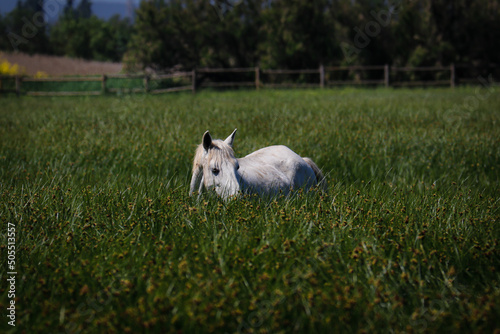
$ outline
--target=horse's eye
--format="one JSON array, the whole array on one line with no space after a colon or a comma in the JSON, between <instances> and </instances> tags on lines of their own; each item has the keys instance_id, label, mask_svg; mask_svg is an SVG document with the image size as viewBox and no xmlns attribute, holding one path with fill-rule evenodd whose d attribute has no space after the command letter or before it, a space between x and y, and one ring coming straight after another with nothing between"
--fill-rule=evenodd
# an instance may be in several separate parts
<instances>
[{"instance_id":1,"label":"horse's eye","mask_svg":"<svg viewBox=\"0 0 500 334\"><path fill-rule=\"evenodd\" d=\"M212 171L214 175L218 175L220 171L218 168L212 168Z\"/></svg>"},{"instance_id":2,"label":"horse's eye","mask_svg":"<svg viewBox=\"0 0 500 334\"><path fill-rule=\"evenodd\" d=\"M238 171L240 167L238 163L237 168Z\"/></svg>"}]
</instances>

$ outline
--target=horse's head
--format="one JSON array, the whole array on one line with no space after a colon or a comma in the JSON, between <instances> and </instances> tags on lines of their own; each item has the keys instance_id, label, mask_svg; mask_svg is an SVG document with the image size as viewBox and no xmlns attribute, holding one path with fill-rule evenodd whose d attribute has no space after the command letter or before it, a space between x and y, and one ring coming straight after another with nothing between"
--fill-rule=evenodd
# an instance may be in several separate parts
<instances>
[{"instance_id":1,"label":"horse's head","mask_svg":"<svg viewBox=\"0 0 500 334\"><path fill-rule=\"evenodd\" d=\"M220 140L213 140L210 135L209 131L205 132L202 139L202 143L197 148L193 165L193 173L190 188L190 195L197 190L201 193L203 187L209 190L212 189L221 197L226 198L237 194L240 190L240 186L238 173L239 165L232 147L236 128L231 135L227 137L224 141Z\"/></svg>"}]
</instances>

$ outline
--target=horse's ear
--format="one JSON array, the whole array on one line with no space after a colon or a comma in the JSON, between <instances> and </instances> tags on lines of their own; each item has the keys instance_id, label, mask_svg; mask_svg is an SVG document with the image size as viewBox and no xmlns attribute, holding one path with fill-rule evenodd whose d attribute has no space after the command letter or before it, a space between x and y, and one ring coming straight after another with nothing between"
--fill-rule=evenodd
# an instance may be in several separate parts
<instances>
[{"instance_id":1,"label":"horse's ear","mask_svg":"<svg viewBox=\"0 0 500 334\"><path fill-rule=\"evenodd\" d=\"M202 140L202 143L205 150L206 152L211 147L212 143L212 139L210 134L208 130L204 133Z\"/></svg>"},{"instance_id":2,"label":"horse's ear","mask_svg":"<svg viewBox=\"0 0 500 334\"><path fill-rule=\"evenodd\" d=\"M235 129L230 136L227 137L224 142L230 146L232 147L233 145L233 143L236 131L238 130L236 129Z\"/></svg>"}]
</instances>

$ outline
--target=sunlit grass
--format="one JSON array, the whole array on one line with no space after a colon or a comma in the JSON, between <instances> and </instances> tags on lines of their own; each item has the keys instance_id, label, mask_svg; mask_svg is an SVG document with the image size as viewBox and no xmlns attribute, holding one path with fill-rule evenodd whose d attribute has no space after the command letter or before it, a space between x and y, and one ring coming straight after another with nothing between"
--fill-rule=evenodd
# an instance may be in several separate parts
<instances>
[{"instance_id":1,"label":"sunlit grass","mask_svg":"<svg viewBox=\"0 0 500 334\"><path fill-rule=\"evenodd\" d=\"M32 332L230 332L417 332L428 331L491 332L498 327L500 290L499 285L499 234L500 94L491 94L472 110L463 100L477 93L471 88L426 90L337 90L234 92L169 95L77 98L4 98L0 112L0 216L4 241L7 221L17 224L17 329ZM299 193L289 198L260 199L252 195L226 203L209 194L198 200L187 195L193 152L207 128L215 138L225 138L236 127L235 151L240 157L266 145L285 144L303 156L310 156L328 176L329 193ZM2 284L0 308L7 308L7 291ZM2 243L1 273L4 278L7 261ZM1 329L11 330L4 318Z\"/></svg>"}]
</instances>

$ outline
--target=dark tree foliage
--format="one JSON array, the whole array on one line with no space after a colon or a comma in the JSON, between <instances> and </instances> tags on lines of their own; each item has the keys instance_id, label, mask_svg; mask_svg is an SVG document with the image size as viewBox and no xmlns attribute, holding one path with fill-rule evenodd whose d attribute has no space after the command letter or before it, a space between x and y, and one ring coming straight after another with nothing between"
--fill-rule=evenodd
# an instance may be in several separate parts
<instances>
[{"instance_id":1,"label":"dark tree foliage","mask_svg":"<svg viewBox=\"0 0 500 334\"><path fill-rule=\"evenodd\" d=\"M2 29L0 37L0 47L2 50L26 52L31 54L36 53L46 53L50 51L46 30L46 24L43 9L43 0L28 0L22 1L18 0L16 7L4 17L0 17L0 29Z\"/></svg>"},{"instance_id":2,"label":"dark tree foliage","mask_svg":"<svg viewBox=\"0 0 500 334\"><path fill-rule=\"evenodd\" d=\"M500 58L500 8L498 0L458 1L404 0L312 0L267 0L220 1L196 0L149 1L144 0L138 10L132 38L125 59L129 69L149 67L158 70L167 70L173 67L188 69L199 66L254 66L258 64L264 68L315 68L320 65L386 64L422 66L427 65L446 65L452 63L498 63Z\"/></svg>"},{"instance_id":3,"label":"dark tree foliage","mask_svg":"<svg viewBox=\"0 0 500 334\"><path fill-rule=\"evenodd\" d=\"M86 19L90 18L92 14L91 5L91 4L90 0L81 0L76 9L76 12L79 17Z\"/></svg>"},{"instance_id":4,"label":"dark tree foliage","mask_svg":"<svg viewBox=\"0 0 500 334\"><path fill-rule=\"evenodd\" d=\"M251 24L246 25L244 20L237 17L242 5L241 3L234 11L226 12L222 9L211 5L209 1L198 1L194 0L178 1L173 0L166 4L160 1L143 1L136 13L135 26L135 33L132 37L125 59L126 64L131 67L141 64L160 71L180 64L185 68L192 68L196 66L237 66L244 65L254 58L250 54L245 53L250 50L255 51L256 45L248 45L256 31L252 31L246 36L237 36L244 33L244 29L253 29Z\"/></svg>"},{"instance_id":5,"label":"dark tree foliage","mask_svg":"<svg viewBox=\"0 0 500 334\"><path fill-rule=\"evenodd\" d=\"M98 18L91 13L91 0L81 0L75 8L74 0L66 0L61 15L56 23L50 26L45 21L45 16L43 0L19 0L15 9L4 17L0 17L0 50L50 54L63 55L74 57L110 61L120 61L127 48L132 30L132 23L128 18L122 19L117 15L106 21Z\"/></svg>"},{"instance_id":6,"label":"dark tree foliage","mask_svg":"<svg viewBox=\"0 0 500 334\"><path fill-rule=\"evenodd\" d=\"M263 38L259 44L261 60L263 67L305 68L315 68L321 63L329 62L335 55L335 32L334 23L329 12L330 8L327 1L322 0L314 1L292 0L278 0L272 2L270 7L263 11L264 19L261 29Z\"/></svg>"},{"instance_id":7,"label":"dark tree foliage","mask_svg":"<svg viewBox=\"0 0 500 334\"><path fill-rule=\"evenodd\" d=\"M135 14L134 22L116 17L104 22L91 14L91 0L66 0L62 14L52 27L44 21L42 0L19 0L16 9L0 18L0 49L10 51L17 50L32 53L51 53L91 59L123 61L129 70L152 69L158 71L167 71L174 68L189 70L196 67L249 67L258 65L264 68L316 68L320 65L390 64L400 66L448 65L452 63L483 64L500 63L500 0L494 0L278 0L142 0Z\"/></svg>"},{"instance_id":8,"label":"dark tree foliage","mask_svg":"<svg viewBox=\"0 0 500 334\"><path fill-rule=\"evenodd\" d=\"M120 61L126 49L132 30L132 26L128 18L122 19L118 16L114 16L107 21L98 18L91 13L91 3L87 0L82 0L76 8L73 8L73 4L72 0L67 0L67 4L62 15L57 22L51 29L50 40L53 54L105 61Z\"/></svg>"}]
</instances>

